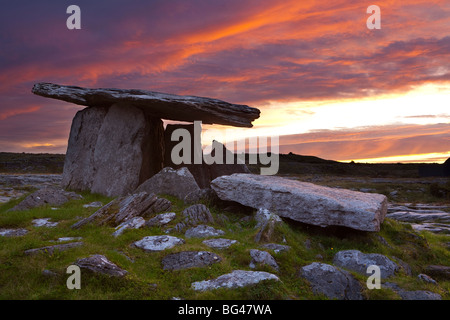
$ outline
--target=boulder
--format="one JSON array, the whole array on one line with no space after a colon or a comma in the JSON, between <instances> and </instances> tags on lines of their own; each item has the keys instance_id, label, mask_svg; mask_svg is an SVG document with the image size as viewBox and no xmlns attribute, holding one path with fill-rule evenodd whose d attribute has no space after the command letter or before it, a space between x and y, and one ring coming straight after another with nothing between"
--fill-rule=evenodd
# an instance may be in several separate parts
<instances>
[{"instance_id":1,"label":"boulder","mask_svg":"<svg viewBox=\"0 0 450 320\"><path fill-rule=\"evenodd\" d=\"M165 194L174 196L180 199L184 199L186 195L193 191L200 189L190 171L185 166L177 170L169 167L166 167L139 186L134 192L136 193L143 192L158 194Z\"/></svg>"},{"instance_id":2,"label":"boulder","mask_svg":"<svg viewBox=\"0 0 450 320\"><path fill-rule=\"evenodd\" d=\"M363 297L361 293L362 288L359 282L349 273L334 266L322 263L315 262L302 268L301 271L300 276L306 279L310 283L312 290L315 294L322 294L331 299L346 300L363 300Z\"/></svg>"},{"instance_id":3,"label":"boulder","mask_svg":"<svg viewBox=\"0 0 450 320\"><path fill-rule=\"evenodd\" d=\"M257 271L251 271L235 270L230 273L222 275L215 279L195 282L191 284L192 289L196 291L204 291L217 289L222 288L231 289L243 287L256 284L262 281L272 280L279 281L279 278L275 275L267 272Z\"/></svg>"},{"instance_id":4,"label":"boulder","mask_svg":"<svg viewBox=\"0 0 450 320\"><path fill-rule=\"evenodd\" d=\"M219 236L225 234L225 232L219 229L216 229L210 226L203 225L199 225L191 228L186 231L185 236L187 238L202 238Z\"/></svg>"},{"instance_id":5,"label":"boulder","mask_svg":"<svg viewBox=\"0 0 450 320\"><path fill-rule=\"evenodd\" d=\"M234 175L218 177L211 182L211 186L220 199L239 203L256 209L264 208L282 217L305 223L324 227L329 226L342 226L364 231L379 231L387 211L387 199L384 195L376 194L369 194L343 189L325 187L276 176L265 176L250 174L232 174Z\"/></svg>"},{"instance_id":6,"label":"boulder","mask_svg":"<svg viewBox=\"0 0 450 320\"><path fill-rule=\"evenodd\" d=\"M250 255L252 259L250 263L249 267L253 269L257 267L259 265L267 265L278 271L279 271L279 267L275 260L268 252L254 249L250 249Z\"/></svg>"},{"instance_id":7,"label":"boulder","mask_svg":"<svg viewBox=\"0 0 450 320\"><path fill-rule=\"evenodd\" d=\"M99 273L104 274L111 276L117 277L121 277L125 276L128 272L122 269L115 264L110 261L103 255L96 254L89 257L80 259L74 263L81 268L89 270L95 273Z\"/></svg>"},{"instance_id":8,"label":"boulder","mask_svg":"<svg viewBox=\"0 0 450 320\"><path fill-rule=\"evenodd\" d=\"M182 96L135 89L91 89L72 86L65 86L48 83L38 83L33 86L32 92L37 95L69 102L81 105L88 106L108 107L116 103L120 103L127 106L133 106L139 108L144 112L154 117L171 120L192 122L198 120L206 124L218 124L242 127L252 127L251 122L259 117L260 113L258 109L249 107L245 105L233 104L215 99L191 96Z\"/></svg>"},{"instance_id":9,"label":"boulder","mask_svg":"<svg viewBox=\"0 0 450 320\"><path fill-rule=\"evenodd\" d=\"M46 205L55 206L60 206L71 200L76 199L82 199L82 196L77 194L73 192L66 191L60 188L52 186L48 186L50 187L45 187L34 192L29 195L22 201L18 204L12 208L7 211L15 211L28 210L34 208L41 207Z\"/></svg>"},{"instance_id":10,"label":"boulder","mask_svg":"<svg viewBox=\"0 0 450 320\"><path fill-rule=\"evenodd\" d=\"M333 264L334 264L340 267L355 271L364 275L367 275L367 268L371 265L375 265L379 267L381 274L381 278L386 278L394 275L397 270L399 269L398 265L384 255L372 253L368 254L363 253L357 250L343 250L336 253L333 259Z\"/></svg>"},{"instance_id":11,"label":"boulder","mask_svg":"<svg viewBox=\"0 0 450 320\"><path fill-rule=\"evenodd\" d=\"M210 252L204 251L183 251L165 256L162 260L163 268L165 270L178 270L192 268L205 267L221 261L221 258L216 254Z\"/></svg>"},{"instance_id":12,"label":"boulder","mask_svg":"<svg viewBox=\"0 0 450 320\"><path fill-rule=\"evenodd\" d=\"M176 237L165 235L160 236L147 236L140 240L133 243L132 246L139 248L145 251L152 252L161 251L175 247L173 246L184 244L185 242L184 240Z\"/></svg>"}]
</instances>

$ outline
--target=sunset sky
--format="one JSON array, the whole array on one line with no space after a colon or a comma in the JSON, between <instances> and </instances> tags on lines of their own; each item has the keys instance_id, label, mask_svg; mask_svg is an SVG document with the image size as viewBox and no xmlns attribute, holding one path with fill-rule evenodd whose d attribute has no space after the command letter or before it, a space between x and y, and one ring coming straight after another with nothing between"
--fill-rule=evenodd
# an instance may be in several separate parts
<instances>
[{"instance_id":1,"label":"sunset sky","mask_svg":"<svg viewBox=\"0 0 450 320\"><path fill-rule=\"evenodd\" d=\"M280 135L280 153L290 152L341 161L386 162L441 162L450 157L450 0L371 1L349 0L313 1L287 0L160 0L32 1L21 0L2 3L0 14L0 151L65 153L72 119L81 106L36 96L30 93L34 83L45 82L96 88L134 88L175 94L204 96L259 108L262 114L252 128L240 129L238 136ZM81 30L68 30L66 8L74 3L81 8ZM381 8L381 30L368 30L366 8L374 4Z\"/></svg>"}]
</instances>

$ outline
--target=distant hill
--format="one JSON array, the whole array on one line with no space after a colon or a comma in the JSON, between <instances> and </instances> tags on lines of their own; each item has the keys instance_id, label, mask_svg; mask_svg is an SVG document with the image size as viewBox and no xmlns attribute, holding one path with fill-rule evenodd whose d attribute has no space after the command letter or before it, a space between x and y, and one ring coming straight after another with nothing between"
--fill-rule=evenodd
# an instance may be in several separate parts
<instances>
[{"instance_id":1,"label":"distant hill","mask_svg":"<svg viewBox=\"0 0 450 320\"><path fill-rule=\"evenodd\" d=\"M46 154L16 153L0 152L0 173L33 173L56 174L62 173L65 156L64 154Z\"/></svg>"},{"instance_id":2,"label":"distant hill","mask_svg":"<svg viewBox=\"0 0 450 320\"><path fill-rule=\"evenodd\" d=\"M419 177L419 168L421 164L404 164L402 163L388 164L354 163L344 163L336 161L323 159L313 156L306 156L290 153L288 154L280 154L279 157L280 164L278 174L297 174L301 175L306 174L331 175L354 176L383 177L403 177L408 178ZM258 174L261 164L254 165L248 163L248 155L246 155L246 162L250 170Z\"/></svg>"},{"instance_id":3,"label":"distant hill","mask_svg":"<svg viewBox=\"0 0 450 320\"><path fill-rule=\"evenodd\" d=\"M354 176L411 178L425 176L450 176L450 159L441 165L437 164L417 164L419 163L407 164L400 163L392 164L347 163L330 160L328 160L313 156L298 155L293 153L279 155L279 161L280 161L278 174L294 174L303 175L308 174ZM40 154L0 152L0 173L51 173L55 174L62 173L64 164L65 154ZM252 172L259 173L260 164L249 164L249 156L247 153L246 158L247 165Z\"/></svg>"}]
</instances>

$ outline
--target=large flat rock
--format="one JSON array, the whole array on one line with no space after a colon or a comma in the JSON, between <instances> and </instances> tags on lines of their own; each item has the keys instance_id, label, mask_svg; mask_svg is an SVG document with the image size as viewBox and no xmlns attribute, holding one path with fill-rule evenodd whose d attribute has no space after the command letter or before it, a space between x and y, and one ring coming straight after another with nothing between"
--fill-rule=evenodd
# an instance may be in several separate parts
<instances>
[{"instance_id":1,"label":"large flat rock","mask_svg":"<svg viewBox=\"0 0 450 320\"><path fill-rule=\"evenodd\" d=\"M206 124L218 124L235 126L240 127L252 127L251 122L259 117L260 110L245 105L233 104L220 100L202 97L190 96L184 96L134 89L91 89L73 86L66 86L49 83L39 83L34 85L32 92L37 95L61 100L81 105L87 106L108 107L116 103L122 103L140 108L153 117L171 120L182 121L194 121L199 120Z\"/></svg>"},{"instance_id":2,"label":"large flat rock","mask_svg":"<svg viewBox=\"0 0 450 320\"><path fill-rule=\"evenodd\" d=\"M211 186L220 199L237 202L256 209L261 208L267 209L281 217L289 218L300 222L324 227L329 226L342 226L364 231L379 231L387 211L387 199L384 195L363 193L349 190L325 187L275 176L263 176L251 174L234 174L229 176L224 176L217 178L211 182Z\"/></svg>"}]
</instances>

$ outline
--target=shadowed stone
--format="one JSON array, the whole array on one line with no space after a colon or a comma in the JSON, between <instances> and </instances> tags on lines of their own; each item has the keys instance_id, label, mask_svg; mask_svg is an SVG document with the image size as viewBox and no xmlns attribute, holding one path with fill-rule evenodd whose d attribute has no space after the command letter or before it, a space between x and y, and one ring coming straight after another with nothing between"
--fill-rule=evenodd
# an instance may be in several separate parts
<instances>
[{"instance_id":1,"label":"shadowed stone","mask_svg":"<svg viewBox=\"0 0 450 320\"><path fill-rule=\"evenodd\" d=\"M29 195L22 201L14 207L7 211L17 211L26 210L47 205L56 206L60 206L71 200L76 199L82 199L82 196L77 194L73 192L66 191L57 187L49 186L36 191Z\"/></svg>"},{"instance_id":2,"label":"shadowed stone","mask_svg":"<svg viewBox=\"0 0 450 320\"><path fill-rule=\"evenodd\" d=\"M200 190L194 178L188 169L184 167L177 170L173 169L169 167L166 167L146 181L139 186L134 192L140 192L144 191L148 193L161 194L165 194L174 196L180 199L184 199L186 195L195 190Z\"/></svg>"},{"instance_id":3,"label":"shadowed stone","mask_svg":"<svg viewBox=\"0 0 450 320\"><path fill-rule=\"evenodd\" d=\"M343 250L336 253L333 259L333 264L334 264L340 267L355 271L364 275L368 274L367 273L367 268L371 265L375 265L379 267L381 274L381 278L386 278L394 275L397 270L399 269L398 265L383 255L374 253L368 254L363 253L357 250Z\"/></svg>"},{"instance_id":4,"label":"shadowed stone","mask_svg":"<svg viewBox=\"0 0 450 320\"><path fill-rule=\"evenodd\" d=\"M334 266L322 263L315 262L302 268L300 274L304 278L309 281L313 292L316 294L323 294L331 299L348 300L363 300L363 296L361 294L362 288L358 281L349 273Z\"/></svg>"},{"instance_id":5,"label":"shadowed stone","mask_svg":"<svg viewBox=\"0 0 450 320\"><path fill-rule=\"evenodd\" d=\"M183 269L192 268L205 267L221 261L221 258L216 254L210 252L204 251L185 251L181 252L172 254L166 256L162 259L163 269L166 270L179 270Z\"/></svg>"}]
</instances>

